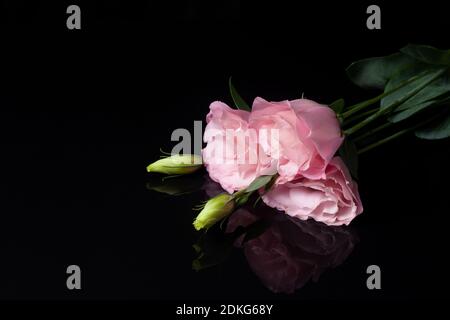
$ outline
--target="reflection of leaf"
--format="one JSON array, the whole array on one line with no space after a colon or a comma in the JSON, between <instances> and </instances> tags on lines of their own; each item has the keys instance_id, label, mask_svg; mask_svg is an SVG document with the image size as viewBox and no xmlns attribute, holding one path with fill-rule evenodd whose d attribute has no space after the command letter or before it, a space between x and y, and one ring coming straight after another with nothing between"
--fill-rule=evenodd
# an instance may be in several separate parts
<instances>
[{"instance_id":1,"label":"reflection of leaf","mask_svg":"<svg viewBox=\"0 0 450 320\"><path fill-rule=\"evenodd\" d=\"M383 89L388 80L397 72L409 65L415 63L415 60L405 54L399 53L395 53L395 54L383 57L370 58L354 62L346 69L347 74L352 81L357 85L363 88L370 88Z\"/></svg>"},{"instance_id":2,"label":"reflection of leaf","mask_svg":"<svg viewBox=\"0 0 450 320\"><path fill-rule=\"evenodd\" d=\"M208 237L208 232L193 246L198 256L192 263L192 267L195 271L199 271L222 263L227 259L232 251L233 247L233 243L227 240L221 240L213 239L213 237Z\"/></svg>"},{"instance_id":3,"label":"reflection of leaf","mask_svg":"<svg viewBox=\"0 0 450 320\"><path fill-rule=\"evenodd\" d=\"M352 176L356 179L358 179L358 154L356 146L353 141L351 141L347 136L344 141L339 150L339 154L344 162L348 168Z\"/></svg>"},{"instance_id":4,"label":"reflection of leaf","mask_svg":"<svg viewBox=\"0 0 450 320\"><path fill-rule=\"evenodd\" d=\"M204 183L204 177L197 175L193 175L188 177L184 176L178 178L164 179L160 179L154 178L149 181L146 186L148 190L150 190L175 196L194 192L199 191L202 187Z\"/></svg>"},{"instance_id":5,"label":"reflection of leaf","mask_svg":"<svg viewBox=\"0 0 450 320\"><path fill-rule=\"evenodd\" d=\"M450 111L446 115L434 121L424 128L419 129L415 131L415 135L420 138L432 140L437 139L441 139L450 137ZM449 106L446 107L449 109Z\"/></svg>"},{"instance_id":6,"label":"reflection of leaf","mask_svg":"<svg viewBox=\"0 0 450 320\"><path fill-rule=\"evenodd\" d=\"M237 109L246 110L246 111L250 111L251 109L249 106L243 99L239 94L232 83L232 79L230 76L229 81L229 85L230 93L232 97L234 103Z\"/></svg>"},{"instance_id":7,"label":"reflection of leaf","mask_svg":"<svg viewBox=\"0 0 450 320\"><path fill-rule=\"evenodd\" d=\"M213 230L210 230L202 235L193 247L198 256L192 263L192 267L196 272L222 263L230 256L234 244L238 238L244 235L244 239L243 242L259 237L271 224L267 221L263 219L262 220L258 220L246 227L242 226L237 227L233 232L216 234L217 229Z\"/></svg>"},{"instance_id":8,"label":"reflection of leaf","mask_svg":"<svg viewBox=\"0 0 450 320\"><path fill-rule=\"evenodd\" d=\"M440 50L430 46L422 45L416 45L410 44L400 50L403 53L413 58L428 64L437 65L443 65L450 66L450 50Z\"/></svg>"}]
</instances>

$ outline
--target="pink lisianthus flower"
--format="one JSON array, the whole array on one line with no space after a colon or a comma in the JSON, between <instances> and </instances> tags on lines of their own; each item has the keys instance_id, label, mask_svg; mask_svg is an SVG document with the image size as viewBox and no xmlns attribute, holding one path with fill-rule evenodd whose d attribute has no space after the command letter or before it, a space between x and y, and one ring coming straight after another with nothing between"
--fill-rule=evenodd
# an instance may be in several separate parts
<instances>
[{"instance_id":1,"label":"pink lisianthus flower","mask_svg":"<svg viewBox=\"0 0 450 320\"><path fill-rule=\"evenodd\" d=\"M229 193L245 188L260 175L270 175L278 173L279 177L278 183L285 183L301 177L313 179L325 179L325 169L342 142L343 138L336 115L329 107L305 99L277 102L268 102L261 98L255 98L251 112L233 109L221 102L213 102L210 106L204 137L207 146L202 150L203 161L211 178L222 186Z\"/></svg>"},{"instance_id":2,"label":"pink lisianthus flower","mask_svg":"<svg viewBox=\"0 0 450 320\"><path fill-rule=\"evenodd\" d=\"M254 101L249 119L249 125L259 133L259 143L266 154L276 162L277 170L280 177L279 183L283 183L302 177L313 179L325 178L325 169L343 141L339 122L334 111L328 107L306 99L299 99L290 101L270 102L258 97ZM277 139L261 137L261 133L265 130L278 135Z\"/></svg>"},{"instance_id":3,"label":"pink lisianthus flower","mask_svg":"<svg viewBox=\"0 0 450 320\"><path fill-rule=\"evenodd\" d=\"M202 151L203 162L208 172L211 179L219 183L223 189L230 193L246 188L254 179L263 174L274 174L275 172L271 166L270 159L263 152L259 152L259 146L257 140L257 134L254 130L250 130L248 120L251 112L233 109L221 102L215 101L210 106L210 111L206 118L207 124L204 135L204 142L208 144Z\"/></svg>"},{"instance_id":4,"label":"pink lisianthus flower","mask_svg":"<svg viewBox=\"0 0 450 320\"><path fill-rule=\"evenodd\" d=\"M277 184L268 192L262 195L263 201L269 206L285 212L290 216L305 220L310 218L328 225L347 225L358 215L364 210L359 196L357 183L353 181L348 170L342 160L338 157L334 157L330 162L326 169L322 178L318 179L311 179L303 177L287 183L281 184Z\"/></svg>"}]
</instances>

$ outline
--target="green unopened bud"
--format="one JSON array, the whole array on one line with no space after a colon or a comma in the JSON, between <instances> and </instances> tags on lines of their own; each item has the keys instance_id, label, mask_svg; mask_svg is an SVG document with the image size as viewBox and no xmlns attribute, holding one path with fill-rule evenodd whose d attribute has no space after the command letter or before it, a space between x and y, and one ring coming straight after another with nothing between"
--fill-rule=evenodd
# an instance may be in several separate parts
<instances>
[{"instance_id":1,"label":"green unopened bud","mask_svg":"<svg viewBox=\"0 0 450 320\"><path fill-rule=\"evenodd\" d=\"M196 230L206 229L210 228L214 224L227 216L232 213L235 207L235 202L233 196L225 193L216 196L207 201L205 205L201 211L196 218L193 224Z\"/></svg>"},{"instance_id":2,"label":"green unopened bud","mask_svg":"<svg viewBox=\"0 0 450 320\"><path fill-rule=\"evenodd\" d=\"M187 154L185 155L175 155L161 159L151 164L147 168L147 172L154 172L167 174L174 175L188 174L192 173L196 171L202 167L202 158L198 155Z\"/></svg>"}]
</instances>

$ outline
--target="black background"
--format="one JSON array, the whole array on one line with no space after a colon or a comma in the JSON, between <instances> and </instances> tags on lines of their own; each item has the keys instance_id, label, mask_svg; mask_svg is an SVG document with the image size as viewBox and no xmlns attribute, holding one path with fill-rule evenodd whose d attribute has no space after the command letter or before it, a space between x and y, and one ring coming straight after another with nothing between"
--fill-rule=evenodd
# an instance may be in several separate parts
<instances>
[{"instance_id":1,"label":"black background","mask_svg":"<svg viewBox=\"0 0 450 320\"><path fill-rule=\"evenodd\" d=\"M317 299L391 300L415 298L434 299L448 298L447 292L449 145L449 141L423 141L409 136L363 155L360 160L360 191L366 211L351 224L361 241L343 266L326 272L317 283L310 283L293 295L275 294L266 289L249 269L242 252L236 249L231 259L220 266L198 273L191 270L191 262L195 255L191 246L198 236L191 226L194 213L189 209L205 197L201 193L176 199L147 190L145 166L159 157L159 148L171 150L170 134L176 128L193 129L193 120L203 120L213 100L231 102L226 83L232 74L236 87L248 101L259 95L272 100L296 99L302 94L321 103L329 103L342 96L354 103L372 95L353 86L347 79L344 71L350 62L366 57L389 54L409 43L420 43L448 49L449 11L446 2L378 2L382 11L382 30L366 29L366 8L370 3L299 1L295 3L227 1L132 2L115 0L90 2L2 1L0 9L1 32L0 99L0 299L148 299L187 301L259 299L280 300ZM66 287L66 266L76 264L82 268L82 291L69 291ZM82 31L66 29L66 6L77 3L82 9ZM366 266L378 264L382 271L382 290L369 291L366 287Z\"/></svg>"}]
</instances>

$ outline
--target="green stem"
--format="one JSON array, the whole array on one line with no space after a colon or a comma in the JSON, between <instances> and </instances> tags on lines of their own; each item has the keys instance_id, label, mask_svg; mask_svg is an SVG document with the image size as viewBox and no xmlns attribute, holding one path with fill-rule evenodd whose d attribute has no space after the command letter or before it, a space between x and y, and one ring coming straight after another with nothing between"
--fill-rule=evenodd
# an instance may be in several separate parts
<instances>
[{"instance_id":1,"label":"green stem","mask_svg":"<svg viewBox=\"0 0 450 320\"><path fill-rule=\"evenodd\" d=\"M363 127L375 120L385 112L382 110L380 110L365 119L354 126L344 131L345 135L350 135L354 133Z\"/></svg>"},{"instance_id":2,"label":"green stem","mask_svg":"<svg viewBox=\"0 0 450 320\"><path fill-rule=\"evenodd\" d=\"M379 101L385 97L391 94L405 86L410 83L422 77L428 73L430 71L424 71L419 74L401 82L398 86L394 88L375 97L360 103L358 103L350 107L348 111L347 111L340 115L343 119L347 118L353 114Z\"/></svg>"},{"instance_id":3,"label":"green stem","mask_svg":"<svg viewBox=\"0 0 450 320\"><path fill-rule=\"evenodd\" d=\"M349 125L348 124L372 114L378 111L377 109L371 109L357 115L346 120L343 124L343 126Z\"/></svg>"},{"instance_id":4,"label":"green stem","mask_svg":"<svg viewBox=\"0 0 450 320\"><path fill-rule=\"evenodd\" d=\"M355 143L365 139L366 138L380 131L393 125L393 123L391 122L387 122L382 125L378 127L368 131L360 136L358 136L352 140L355 142Z\"/></svg>"},{"instance_id":5,"label":"green stem","mask_svg":"<svg viewBox=\"0 0 450 320\"><path fill-rule=\"evenodd\" d=\"M378 141L363 148L359 150L358 151L358 155L368 151L374 148L390 141L406 133L411 131L414 128L409 128L400 131L388 137Z\"/></svg>"},{"instance_id":6,"label":"green stem","mask_svg":"<svg viewBox=\"0 0 450 320\"><path fill-rule=\"evenodd\" d=\"M432 117L413 126L409 128L404 129L388 137L378 141L358 150L358 154L361 154L374 148L392 140L401 136L406 133L413 131L441 117L444 113L442 112Z\"/></svg>"},{"instance_id":7,"label":"green stem","mask_svg":"<svg viewBox=\"0 0 450 320\"><path fill-rule=\"evenodd\" d=\"M341 115L342 118L345 119L363 109L379 101L387 95L386 92L375 97L360 103L354 105L350 107L348 111L347 111L342 114Z\"/></svg>"},{"instance_id":8,"label":"green stem","mask_svg":"<svg viewBox=\"0 0 450 320\"><path fill-rule=\"evenodd\" d=\"M437 73L427 81L422 84L409 92L409 93L398 99L385 108L380 110L354 126L344 131L345 135L349 135L353 134L357 131L386 113L387 112L402 104L420 91L444 73L447 69L443 69Z\"/></svg>"},{"instance_id":9,"label":"green stem","mask_svg":"<svg viewBox=\"0 0 450 320\"><path fill-rule=\"evenodd\" d=\"M233 198L234 199L238 199L242 196L247 193L245 188L243 189L238 191L232 194Z\"/></svg>"}]
</instances>

